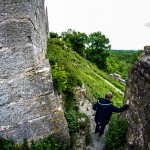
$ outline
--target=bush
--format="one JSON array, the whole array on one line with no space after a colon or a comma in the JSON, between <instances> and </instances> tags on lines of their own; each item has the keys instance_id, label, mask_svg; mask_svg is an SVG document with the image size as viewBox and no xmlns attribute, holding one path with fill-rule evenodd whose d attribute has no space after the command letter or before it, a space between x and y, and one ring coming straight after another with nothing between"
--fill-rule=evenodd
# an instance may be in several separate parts
<instances>
[{"instance_id":1,"label":"bush","mask_svg":"<svg viewBox=\"0 0 150 150\"><path fill-rule=\"evenodd\" d=\"M55 89L55 91L56 89L58 93L60 93L66 89L67 87L67 83L66 85L67 81L67 73L65 71L63 66L59 66L56 62L56 64L52 66L52 72L53 82Z\"/></svg>"},{"instance_id":2,"label":"bush","mask_svg":"<svg viewBox=\"0 0 150 150\"><path fill-rule=\"evenodd\" d=\"M8 149L13 150L14 149L15 150L14 143L12 140L8 139L0 138L0 150L10 150Z\"/></svg>"},{"instance_id":3,"label":"bush","mask_svg":"<svg viewBox=\"0 0 150 150\"><path fill-rule=\"evenodd\" d=\"M71 133L78 131L80 126L79 127L78 118L75 114L76 113L69 111L71 112L65 112L65 119L66 117L68 124L70 134Z\"/></svg>"},{"instance_id":4,"label":"bush","mask_svg":"<svg viewBox=\"0 0 150 150\"><path fill-rule=\"evenodd\" d=\"M126 118L122 118L121 116L117 114L113 114L110 122L108 131L106 132L105 141L105 149L108 150L123 150L125 139L126 134L128 125L127 119Z\"/></svg>"},{"instance_id":5,"label":"bush","mask_svg":"<svg viewBox=\"0 0 150 150\"><path fill-rule=\"evenodd\" d=\"M79 112L78 114L78 118L83 120L79 121L79 125L81 130L86 130L89 125L90 125L90 119L86 114Z\"/></svg>"},{"instance_id":6,"label":"bush","mask_svg":"<svg viewBox=\"0 0 150 150\"><path fill-rule=\"evenodd\" d=\"M53 135L51 135L38 142L31 141L31 145L29 148L28 144L29 145L27 141L27 140L26 138L22 144L18 144L18 145L13 142L12 140L8 139L0 138L0 150L67 150L67 146L66 145L59 142L55 139Z\"/></svg>"}]
</instances>

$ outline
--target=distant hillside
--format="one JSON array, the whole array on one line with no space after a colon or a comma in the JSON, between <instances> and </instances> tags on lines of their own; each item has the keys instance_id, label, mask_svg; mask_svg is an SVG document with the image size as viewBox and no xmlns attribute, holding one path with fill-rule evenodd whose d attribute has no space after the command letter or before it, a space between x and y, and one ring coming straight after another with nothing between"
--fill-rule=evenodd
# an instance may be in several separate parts
<instances>
[{"instance_id":1,"label":"distant hillside","mask_svg":"<svg viewBox=\"0 0 150 150\"><path fill-rule=\"evenodd\" d=\"M128 77L128 73L133 64L136 60L139 55L141 54L142 50L141 51L131 50L110 50L109 55L109 57L107 59L107 72L112 74L113 73L117 73L121 75L122 77L122 78L126 79Z\"/></svg>"},{"instance_id":2,"label":"distant hillside","mask_svg":"<svg viewBox=\"0 0 150 150\"><path fill-rule=\"evenodd\" d=\"M131 50L133 49L129 50L120 50L116 49L112 49L109 51L118 52L123 52L121 51L125 52L129 52L134 53L132 52L137 52L139 50Z\"/></svg>"}]
</instances>

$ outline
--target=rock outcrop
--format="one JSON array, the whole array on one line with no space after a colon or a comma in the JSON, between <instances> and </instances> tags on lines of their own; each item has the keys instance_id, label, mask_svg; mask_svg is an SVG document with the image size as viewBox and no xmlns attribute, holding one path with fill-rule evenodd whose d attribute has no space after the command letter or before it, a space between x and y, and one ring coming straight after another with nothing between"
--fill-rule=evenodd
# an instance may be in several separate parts
<instances>
[{"instance_id":1,"label":"rock outcrop","mask_svg":"<svg viewBox=\"0 0 150 150\"><path fill-rule=\"evenodd\" d=\"M130 108L127 112L127 116L129 120L129 126L127 135L126 140L127 142L125 148L127 150L149 150L150 148L150 46L144 46L144 51L138 59L134 64L129 74L129 76L127 82L127 86L125 94L125 100L129 99L130 101Z\"/></svg>"},{"instance_id":2,"label":"rock outcrop","mask_svg":"<svg viewBox=\"0 0 150 150\"><path fill-rule=\"evenodd\" d=\"M47 38L48 26L47 21L47 17L45 13L44 0L0 0L0 69L0 136L5 137L12 138L16 142L21 142L25 138L29 139L38 140L52 134L56 135L58 139L63 141L69 143L69 135L67 123L62 109L58 99L54 95L53 86L49 63L45 56Z\"/></svg>"}]
</instances>

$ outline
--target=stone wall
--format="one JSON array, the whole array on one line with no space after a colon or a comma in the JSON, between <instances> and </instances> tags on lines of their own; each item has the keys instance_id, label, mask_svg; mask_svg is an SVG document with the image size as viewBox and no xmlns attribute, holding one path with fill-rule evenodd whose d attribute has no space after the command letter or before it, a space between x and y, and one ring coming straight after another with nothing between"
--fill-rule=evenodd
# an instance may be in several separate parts
<instances>
[{"instance_id":1,"label":"stone wall","mask_svg":"<svg viewBox=\"0 0 150 150\"><path fill-rule=\"evenodd\" d=\"M113 79L118 81L119 82L123 84L126 84L126 81L120 77L122 76L120 75L115 73L113 74L109 74L109 77Z\"/></svg>"},{"instance_id":2,"label":"stone wall","mask_svg":"<svg viewBox=\"0 0 150 150\"><path fill-rule=\"evenodd\" d=\"M64 114L58 99L54 96L52 78L50 72L49 62L45 58L46 42L48 30L47 17L45 14L44 0L0 0L0 69L0 136L12 138L16 142L21 142L24 138L37 140L45 137L51 134L55 135L60 139L66 142L69 142L69 135L67 123L65 119Z\"/></svg>"},{"instance_id":3,"label":"stone wall","mask_svg":"<svg viewBox=\"0 0 150 150\"><path fill-rule=\"evenodd\" d=\"M142 54L134 64L129 75L127 82L127 86L125 94L125 100L129 99L130 101L130 107L128 111L126 111L128 119L129 119L129 126L126 141L127 142L125 148L127 150L149 150L150 148L150 46L146 46L144 47L144 51Z\"/></svg>"}]
</instances>

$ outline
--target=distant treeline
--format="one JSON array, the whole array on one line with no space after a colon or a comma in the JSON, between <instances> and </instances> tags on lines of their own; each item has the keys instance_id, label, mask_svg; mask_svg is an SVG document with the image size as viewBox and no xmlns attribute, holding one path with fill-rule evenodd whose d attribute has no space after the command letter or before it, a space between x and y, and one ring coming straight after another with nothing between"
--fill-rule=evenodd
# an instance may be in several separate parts
<instances>
[{"instance_id":1,"label":"distant treeline","mask_svg":"<svg viewBox=\"0 0 150 150\"><path fill-rule=\"evenodd\" d=\"M122 77L122 78L126 79L131 68L133 64L137 59L139 55L144 51L140 50L138 51L132 50L110 50L109 54L110 54L108 58L107 59L107 72L110 73L117 73L121 75Z\"/></svg>"},{"instance_id":2,"label":"distant treeline","mask_svg":"<svg viewBox=\"0 0 150 150\"><path fill-rule=\"evenodd\" d=\"M122 52L131 53L135 53L139 50L120 50L112 49L109 51L118 52Z\"/></svg>"}]
</instances>

